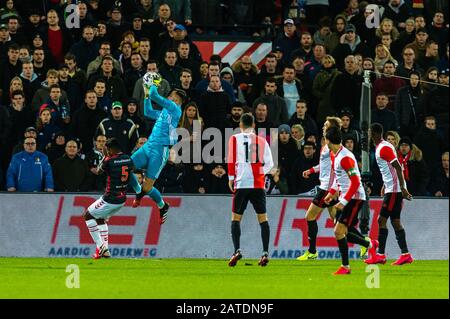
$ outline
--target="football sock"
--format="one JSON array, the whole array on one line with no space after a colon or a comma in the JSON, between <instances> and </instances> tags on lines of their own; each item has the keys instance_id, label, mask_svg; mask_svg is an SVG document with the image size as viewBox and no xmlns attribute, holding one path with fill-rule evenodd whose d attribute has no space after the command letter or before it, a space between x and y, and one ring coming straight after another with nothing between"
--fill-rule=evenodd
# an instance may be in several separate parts
<instances>
[{"instance_id":1,"label":"football sock","mask_svg":"<svg viewBox=\"0 0 450 319\"><path fill-rule=\"evenodd\" d=\"M263 251L265 252L269 252L268 251L270 236L270 229L268 221L263 221L265 222L260 223L261 231L261 235L263 247Z\"/></svg>"},{"instance_id":2,"label":"football sock","mask_svg":"<svg viewBox=\"0 0 450 319\"><path fill-rule=\"evenodd\" d=\"M309 248L308 251L313 254L317 253L316 252L316 241L317 237L318 229L317 221L315 220L311 221L307 221L308 229Z\"/></svg>"},{"instance_id":3,"label":"football sock","mask_svg":"<svg viewBox=\"0 0 450 319\"><path fill-rule=\"evenodd\" d=\"M388 235L388 229L386 228L380 228L379 231L378 241L379 241L378 253L380 254L384 254L385 252L385 248Z\"/></svg>"},{"instance_id":4,"label":"football sock","mask_svg":"<svg viewBox=\"0 0 450 319\"><path fill-rule=\"evenodd\" d=\"M355 227L350 227L347 234L347 238L348 242L357 244L361 246L363 246L367 248L370 246L370 241L368 241L360 234L358 230L355 229Z\"/></svg>"},{"instance_id":5,"label":"football sock","mask_svg":"<svg viewBox=\"0 0 450 319\"><path fill-rule=\"evenodd\" d=\"M91 236L98 248L99 248L102 246L103 242L99 232L98 225L95 219L91 219L85 221Z\"/></svg>"},{"instance_id":6,"label":"football sock","mask_svg":"<svg viewBox=\"0 0 450 319\"><path fill-rule=\"evenodd\" d=\"M408 249L407 247L405 230L403 229L399 230L396 230L395 232L397 241L402 253L403 254L408 253Z\"/></svg>"},{"instance_id":7,"label":"football sock","mask_svg":"<svg viewBox=\"0 0 450 319\"><path fill-rule=\"evenodd\" d=\"M147 193L157 205L159 209L160 208L163 208L165 204L164 200L162 198L161 194L158 189L154 188L156 187L151 187L153 188Z\"/></svg>"},{"instance_id":8,"label":"football sock","mask_svg":"<svg viewBox=\"0 0 450 319\"><path fill-rule=\"evenodd\" d=\"M235 250L236 252L240 247L240 234L241 236L240 222L238 221L232 221L231 227L231 231L232 239Z\"/></svg>"},{"instance_id":9,"label":"football sock","mask_svg":"<svg viewBox=\"0 0 450 319\"><path fill-rule=\"evenodd\" d=\"M98 224L98 229L100 233L100 237L102 238L103 243L107 248L108 246L108 227L106 223L102 224Z\"/></svg>"},{"instance_id":10,"label":"football sock","mask_svg":"<svg viewBox=\"0 0 450 319\"><path fill-rule=\"evenodd\" d=\"M347 239L345 236L343 239L337 240L339 248L340 254L341 252L342 264L344 266L349 266L348 247Z\"/></svg>"},{"instance_id":11,"label":"football sock","mask_svg":"<svg viewBox=\"0 0 450 319\"><path fill-rule=\"evenodd\" d=\"M138 180L135 174L131 174L130 179L130 184L133 189L137 195L138 194L142 191L142 188L138 181Z\"/></svg>"}]
</instances>

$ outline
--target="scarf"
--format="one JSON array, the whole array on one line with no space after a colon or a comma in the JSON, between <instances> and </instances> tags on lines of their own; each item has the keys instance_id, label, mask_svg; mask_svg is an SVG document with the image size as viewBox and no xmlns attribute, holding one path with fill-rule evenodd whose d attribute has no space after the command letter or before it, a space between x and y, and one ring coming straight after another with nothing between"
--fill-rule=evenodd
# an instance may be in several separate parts
<instances>
[{"instance_id":1,"label":"scarf","mask_svg":"<svg viewBox=\"0 0 450 319\"><path fill-rule=\"evenodd\" d=\"M412 151L411 150L405 155L404 155L400 152L398 152L398 158L403 170L405 181L409 181L409 173L408 162L411 156Z\"/></svg>"}]
</instances>

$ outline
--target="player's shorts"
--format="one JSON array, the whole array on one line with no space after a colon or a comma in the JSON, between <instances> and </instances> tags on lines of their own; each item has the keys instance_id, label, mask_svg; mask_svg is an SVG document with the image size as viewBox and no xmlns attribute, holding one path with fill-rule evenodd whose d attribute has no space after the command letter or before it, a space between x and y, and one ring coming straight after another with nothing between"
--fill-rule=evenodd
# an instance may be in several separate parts
<instances>
[{"instance_id":1,"label":"player's shorts","mask_svg":"<svg viewBox=\"0 0 450 319\"><path fill-rule=\"evenodd\" d=\"M131 158L136 168L141 169L146 169L146 176L154 180L158 178L162 170L166 164L169 157L169 147L160 145L149 145L148 147L145 145L132 154Z\"/></svg>"},{"instance_id":2,"label":"player's shorts","mask_svg":"<svg viewBox=\"0 0 450 319\"><path fill-rule=\"evenodd\" d=\"M348 203L344 208L343 210L337 211L336 216L336 221L346 225L347 227L356 226L358 223L358 213L362 207L362 206L364 202L365 201L357 199L353 199L348 202Z\"/></svg>"},{"instance_id":3,"label":"player's shorts","mask_svg":"<svg viewBox=\"0 0 450 319\"><path fill-rule=\"evenodd\" d=\"M250 201L254 209L257 214L262 214L266 213L266 195L264 189L236 189L233 195L232 204L232 212L236 214L242 215L246 209L249 201Z\"/></svg>"},{"instance_id":4,"label":"player's shorts","mask_svg":"<svg viewBox=\"0 0 450 319\"><path fill-rule=\"evenodd\" d=\"M338 203L339 202L337 199L333 199L330 203L331 204L326 204L324 201L325 198L328 193L329 192L318 187L317 189L317 193L313 200L313 204L321 208L331 207Z\"/></svg>"},{"instance_id":5,"label":"player's shorts","mask_svg":"<svg viewBox=\"0 0 450 319\"><path fill-rule=\"evenodd\" d=\"M120 204L112 204L105 201L104 202L103 196L97 200L92 204L88 207L88 211L90 215L91 215L96 219L106 219L117 213L120 209L124 206L125 202Z\"/></svg>"},{"instance_id":6,"label":"player's shorts","mask_svg":"<svg viewBox=\"0 0 450 319\"><path fill-rule=\"evenodd\" d=\"M401 192L397 192L395 193L385 193L382 206L380 213L381 216L387 218L396 219L400 219L400 216L402 208L403 201L403 197Z\"/></svg>"}]
</instances>

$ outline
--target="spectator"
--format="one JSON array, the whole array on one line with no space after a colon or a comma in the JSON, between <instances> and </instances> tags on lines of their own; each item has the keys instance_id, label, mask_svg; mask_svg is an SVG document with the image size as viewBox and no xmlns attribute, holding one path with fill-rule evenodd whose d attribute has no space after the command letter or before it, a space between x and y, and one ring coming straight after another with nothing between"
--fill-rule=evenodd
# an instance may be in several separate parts
<instances>
[{"instance_id":1,"label":"spectator","mask_svg":"<svg viewBox=\"0 0 450 319\"><path fill-rule=\"evenodd\" d=\"M97 191L103 191L106 187L106 174L102 171L97 169L105 157L104 150L105 145L107 140L106 135L101 135L96 136L94 146L90 149L86 147L85 148L90 151L86 154L86 159L91 174L90 179L92 182L91 189Z\"/></svg>"},{"instance_id":2,"label":"spectator","mask_svg":"<svg viewBox=\"0 0 450 319\"><path fill-rule=\"evenodd\" d=\"M22 63L22 73L20 74L20 78L22 81L22 83L25 95L27 101L32 101L32 99L36 91L40 88L41 84L38 78L38 76L34 71L33 62L30 61Z\"/></svg>"},{"instance_id":3,"label":"spectator","mask_svg":"<svg viewBox=\"0 0 450 319\"><path fill-rule=\"evenodd\" d=\"M36 128L38 132L37 140L37 144L40 152L46 152L46 150L50 148L52 139L55 134L62 129L54 123L51 123L51 108L44 108L39 111L39 116L36 123Z\"/></svg>"},{"instance_id":4,"label":"spectator","mask_svg":"<svg viewBox=\"0 0 450 319\"><path fill-rule=\"evenodd\" d=\"M266 190L267 194L271 194L273 195L278 194L287 195L289 192L288 183L286 178L287 174L280 168L274 168L270 174L266 176Z\"/></svg>"},{"instance_id":5,"label":"spectator","mask_svg":"<svg viewBox=\"0 0 450 319\"><path fill-rule=\"evenodd\" d=\"M388 95L389 100L388 109L394 110L395 105L395 101L396 95L399 89L405 85L405 82L401 79L394 76L396 69L394 62L390 61L386 61L384 65L383 70L383 75L373 83L373 97L375 98L378 94L382 92Z\"/></svg>"},{"instance_id":6,"label":"spectator","mask_svg":"<svg viewBox=\"0 0 450 319\"><path fill-rule=\"evenodd\" d=\"M300 154L297 147L296 143L291 136L291 132L290 128L287 124L283 124L278 127L278 160L280 168L285 175L282 174L281 176L287 179L289 175L292 170L293 165L299 156Z\"/></svg>"},{"instance_id":7,"label":"spectator","mask_svg":"<svg viewBox=\"0 0 450 319\"><path fill-rule=\"evenodd\" d=\"M395 74L396 75L403 77L409 77L410 73L412 72L416 72L422 75L423 71L419 65L415 62L415 54L414 50L410 47L405 47L403 50L402 56L404 61L397 66Z\"/></svg>"},{"instance_id":8,"label":"spectator","mask_svg":"<svg viewBox=\"0 0 450 319\"><path fill-rule=\"evenodd\" d=\"M432 40L427 42L424 56L417 60L417 64L423 69L428 69L431 67L437 67L439 63L439 57L438 44Z\"/></svg>"},{"instance_id":9,"label":"spectator","mask_svg":"<svg viewBox=\"0 0 450 319\"><path fill-rule=\"evenodd\" d=\"M151 35L150 39L151 45L155 53L160 51L161 43L158 43L158 35L163 33L167 31L167 23L171 16L171 9L168 4L163 3L158 6L157 7L154 3L153 6L156 13L156 9L158 14L157 14L152 22L148 25L148 34Z\"/></svg>"},{"instance_id":10,"label":"spectator","mask_svg":"<svg viewBox=\"0 0 450 319\"><path fill-rule=\"evenodd\" d=\"M383 18L389 18L394 21L395 26L399 28L400 29L404 29L405 27L405 22L409 17L410 8L408 4L404 1L400 0L389 0L388 4L386 5L385 5L384 9Z\"/></svg>"},{"instance_id":11,"label":"spectator","mask_svg":"<svg viewBox=\"0 0 450 319\"><path fill-rule=\"evenodd\" d=\"M112 99L104 93L106 93L106 83L104 79L98 78L95 82L94 88L93 89L96 94L97 98L97 103L100 109L107 113L110 113L111 109L112 101Z\"/></svg>"},{"instance_id":12,"label":"spectator","mask_svg":"<svg viewBox=\"0 0 450 319\"><path fill-rule=\"evenodd\" d=\"M79 109L83 102L83 97L86 90L87 80L86 72L78 67L76 58L73 54L67 53L64 58L65 64L61 65L59 69L59 79L58 83L64 91L66 91L67 95L71 108L72 113Z\"/></svg>"},{"instance_id":13,"label":"spectator","mask_svg":"<svg viewBox=\"0 0 450 319\"><path fill-rule=\"evenodd\" d=\"M378 77L377 76L378 73L375 68L375 64L373 59L371 58L364 58L362 66L362 71L370 71L369 75L370 81L373 84Z\"/></svg>"},{"instance_id":14,"label":"spectator","mask_svg":"<svg viewBox=\"0 0 450 319\"><path fill-rule=\"evenodd\" d=\"M423 160L422 151L416 146L412 144L412 142L409 138L405 137L400 140L399 146L398 157L399 161L403 168L403 171L408 191L414 196L426 196L427 194L426 187L428 184L430 177L428 173L428 168Z\"/></svg>"},{"instance_id":15,"label":"spectator","mask_svg":"<svg viewBox=\"0 0 450 319\"><path fill-rule=\"evenodd\" d=\"M277 95L277 87L276 82L274 78L268 78L266 81L264 91L262 95L253 102L253 108L255 109L256 106L261 103L267 105L268 111L268 116L267 120L275 125L279 126L280 124L287 123L289 118L286 105L284 99Z\"/></svg>"},{"instance_id":16,"label":"spectator","mask_svg":"<svg viewBox=\"0 0 450 319\"><path fill-rule=\"evenodd\" d=\"M152 59L156 58L156 53L152 50L149 38L144 37L139 39L139 54L140 54L143 61L143 65L147 65L147 62Z\"/></svg>"},{"instance_id":17,"label":"spectator","mask_svg":"<svg viewBox=\"0 0 450 319\"><path fill-rule=\"evenodd\" d=\"M43 39L44 43L48 44L49 49L52 56L56 63L60 64L64 62L64 54L68 51L72 44L72 37L68 30L60 27L59 22L59 18L57 13L55 9L50 9L47 13L47 21L48 27L43 30Z\"/></svg>"},{"instance_id":18,"label":"spectator","mask_svg":"<svg viewBox=\"0 0 450 319\"><path fill-rule=\"evenodd\" d=\"M306 136L312 135L319 136L317 125L310 115L307 113L308 109L306 100L301 99L296 102L296 112L293 114L288 123L291 126L298 124L302 126L305 132Z\"/></svg>"},{"instance_id":19,"label":"spectator","mask_svg":"<svg viewBox=\"0 0 450 319\"><path fill-rule=\"evenodd\" d=\"M160 175L157 181L155 186L163 193L183 193L183 187L182 187L185 175L185 171L184 164L177 162L177 157L175 149L171 149L167 163L162 170Z\"/></svg>"},{"instance_id":20,"label":"spectator","mask_svg":"<svg viewBox=\"0 0 450 319\"><path fill-rule=\"evenodd\" d=\"M77 63L80 68L84 70L88 68L89 63L94 60L97 56L97 52L99 51L99 46L98 42L94 38L94 30L92 26L88 25L83 28L82 38L71 47L70 52L77 57Z\"/></svg>"},{"instance_id":21,"label":"spectator","mask_svg":"<svg viewBox=\"0 0 450 319\"><path fill-rule=\"evenodd\" d=\"M221 164L213 164L212 167L211 174L209 177L209 193L212 194L229 194L230 192L228 185L228 178L227 173L223 165Z\"/></svg>"},{"instance_id":22,"label":"spectator","mask_svg":"<svg viewBox=\"0 0 450 319\"><path fill-rule=\"evenodd\" d=\"M324 18L323 16L319 22L319 28L314 34L313 39L314 43L325 45L331 35L331 22L329 17L325 16ZM312 45L312 40L311 42L311 47Z\"/></svg>"},{"instance_id":23,"label":"spectator","mask_svg":"<svg viewBox=\"0 0 450 319\"><path fill-rule=\"evenodd\" d=\"M308 76L310 81L312 82L315 78L322 68L322 64L321 62L324 57L325 57L326 53L325 47L323 45L317 44L313 46L313 57L310 61L306 62L305 63L304 68L305 72Z\"/></svg>"},{"instance_id":24,"label":"spectator","mask_svg":"<svg viewBox=\"0 0 450 319\"><path fill-rule=\"evenodd\" d=\"M376 35L379 41L381 41L383 35L387 35L388 33L391 37L391 41L395 41L399 38L399 34L400 34L396 26L394 26L394 22L390 19L386 17L382 19L382 20L379 27L376 30Z\"/></svg>"},{"instance_id":25,"label":"spectator","mask_svg":"<svg viewBox=\"0 0 450 319\"><path fill-rule=\"evenodd\" d=\"M341 36L339 43L335 49L332 53L333 56L336 61L336 64L339 70L343 70L344 66L344 59L349 55L354 55L360 53L364 55L368 55L366 51L367 51L359 36L356 32L357 30L353 24L348 24L345 29L345 34Z\"/></svg>"},{"instance_id":26,"label":"spectator","mask_svg":"<svg viewBox=\"0 0 450 319\"><path fill-rule=\"evenodd\" d=\"M3 170L8 164L8 154L10 149L8 141L8 137L10 134L11 125L10 116L7 108L0 104L0 171L3 172ZM3 176L0 176L0 189L3 189Z\"/></svg>"},{"instance_id":27,"label":"spectator","mask_svg":"<svg viewBox=\"0 0 450 319\"><path fill-rule=\"evenodd\" d=\"M62 128L66 128L66 127L70 122L71 113L70 112L70 106L67 99L63 101L62 96L61 89L58 84L54 84L50 86L49 96L46 102L39 108L39 112L44 108L50 108L51 112L51 122Z\"/></svg>"},{"instance_id":28,"label":"spectator","mask_svg":"<svg viewBox=\"0 0 450 319\"><path fill-rule=\"evenodd\" d=\"M141 16L143 20L142 20L144 24L153 22L154 21L153 16L154 18L154 6L152 2L152 0L139 0L138 3L138 7L139 13Z\"/></svg>"},{"instance_id":29,"label":"spectator","mask_svg":"<svg viewBox=\"0 0 450 319\"><path fill-rule=\"evenodd\" d=\"M288 117L291 117L296 111L296 103L300 98L305 99L309 99L303 87L301 82L295 78L295 68L291 65L287 65L289 66L285 66L282 79L278 82L277 89L277 93L279 96L284 98L286 105L288 113Z\"/></svg>"},{"instance_id":30,"label":"spectator","mask_svg":"<svg viewBox=\"0 0 450 319\"><path fill-rule=\"evenodd\" d=\"M353 140L355 144L355 149L357 152L361 137L360 139L360 134L357 129L351 128L356 126L356 124L352 123L354 117L350 109L343 109L340 113L339 115L341 119L342 126L341 128L342 136L342 140L344 141L349 138L353 139Z\"/></svg>"},{"instance_id":31,"label":"spectator","mask_svg":"<svg viewBox=\"0 0 450 319\"><path fill-rule=\"evenodd\" d=\"M256 77L259 70L258 70L257 66L253 64L249 55L245 55L231 67L234 73L234 78L235 84L240 90L243 94L246 104L250 104L253 102L252 99L255 96L253 91L256 84Z\"/></svg>"},{"instance_id":32,"label":"spectator","mask_svg":"<svg viewBox=\"0 0 450 319\"><path fill-rule=\"evenodd\" d=\"M208 77L198 82L195 88L198 94L200 95L205 92L207 91L209 84L210 78L213 76L220 76L220 67L218 62L214 61L208 65ZM223 89L229 97L231 103L233 103L237 100L234 94L233 88L231 84L224 80L220 80Z\"/></svg>"},{"instance_id":33,"label":"spectator","mask_svg":"<svg viewBox=\"0 0 450 319\"><path fill-rule=\"evenodd\" d=\"M420 84L420 75L417 71L412 71L409 76L410 79L407 85L399 89L395 101L395 109L396 117L399 122L400 128L400 134L403 136L408 136L413 139L418 130L424 114L423 103L423 91Z\"/></svg>"},{"instance_id":34,"label":"spectator","mask_svg":"<svg viewBox=\"0 0 450 319\"><path fill-rule=\"evenodd\" d=\"M9 85L9 94L5 94L5 104L8 104L12 101L10 100L12 92L15 91L19 90L23 92L24 90L23 82L22 81L20 77L16 76L15 77L11 79L11 81Z\"/></svg>"},{"instance_id":35,"label":"spectator","mask_svg":"<svg viewBox=\"0 0 450 319\"><path fill-rule=\"evenodd\" d=\"M119 142L124 153L130 154L133 147L138 139L138 135L137 128L134 122L126 117L123 110L121 102L115 100L112 105L111 115L100 122L95 135L102 134L108 138L115 137Z\"/></svg>"},{"instance_id":36,"label":"spectator","mask_svg":"<svg viewBox=\"0 0 450 319\"><path fill-rule=\"evenodd\" d=\"M100 43L98 51L99 55L93 60L88 64L86 74L87 78L88 78L99 70L100 67L105 56L109 56L113 58L113 64L114 70L120 74L122 72L120 64L120 62L111 56L111 46L110 42L106 41L104 41Z\"/></svg>"},{"instance_id":37,"label":"spectator","mask_svg":"<svg viewBox=\"0 0 450 319\"><path fill-rule=\"evenodd\" d=\"M114 5L110 12L111 19L107 23L107 27L109 38L111 42L111 48L118 48L120 44L122 35L130 28L129 24L127 23L122 14L122 10L121 6Z\"/></svg>"},{"instance_id":38,"label":"spectator","mask_svg":"<svg viewBox=\"0 0 450 319\"><path fill-rule=\"evenodd\" d=\"M398 63L392 56L389 50L386 46L382 44L378 44L376 47L375 52L375 57L374 61L377 72L382 73L383 73L383 70L385 63L389 61L394 63L394 66L397 67Z\"/></svg>"},{"instance_id":39,"label":"spectator","mask_svg":"<svg viewBox=\"0 0 450 319\"><path fill-rule=\"evenodd\" d=\"M75 138L79 138L85 150L91 150L93 146L93 142L94 134L100 122L106 117L107 117L107 113L98 105L98 100L95 91L89 90L85 93L84 106L82 107L73 114L73 117L68 131L70 136Z\"/></svg>"},{"instance_id":40,"label":"spectator","mask_svg":"<svg viewBox=\"0 0 450 319\"><path fill-rule=\"evenodd\" d=\"M449 24L445 25L445 18L443 10L437 10L434 14L432 23L429 27L430 38L434 40L438 44L439 48L439 56L442 57L445 55L445 47L448 42L449 31L448 30L448 25Z\"/></svg>"},{"instance_id":41,"label":"spectator","mask_svg":"<svg viewBox=\"0 0 450 319\"><path fill-rule=\"evenodd\" d=\"M395 131L387 131L385 135L386 135L386 141L387 141L393 145L396 150L398 149L400 140L401 139L399 134Z\"/></svg>"},{"instance_id":42,"label":"spectator","mask_svg":"<svg viewBox=\"0 0 450 319\"><path fill-rule=\"evenodd\" d=\"M7 182L6 186L8 191L13 192L17 191L22 192L40 192L44 191L51 192L54 190L52 171L46 155L36 150L36 140L30 137L25 139L24 144L24 151L18 153L13 156L7 172Z\"/></svg>"},{"instance_id":43,"label":"spectator","mask_svg":"<svg viewBox=\"0 0 450 319\"><path fill-rule=\"evenodd\" d=\"M413 17L409 18L405 21L405 28L406 29L401 32L400 33L397 40L393 42L392 47L393 47L392 51L395 57L400 59L400 55L401 53L407 45L415 40L415 21Z\"/></svg>"},{"instance_id":44,"label":"spectator","mask_svg":"<svg viewBox=\"0 0 450 319\"><path fill-rule=\"evenodd\" d=\"M192 71L189 69L182 68L179 81L180 82L180 86L178 87L186 92L186 98L185 102L193 101L197 99L198 95L195 89L192 84L193 84L193 80Z\"/></svg>"},{"instance_id":45,"label":"spectator","mask_svg":"<svg viewBox=\"0 0 450 319\"><path fill-rule=\"evenodd\" d=\"M216 75L212 75L210 78L210 82L206 92L201 95L200 99L199 108L200 114L202 114L206 127L214 127L219 129L223 132L226 126L227 114L229 114L231 109L231 104L229 99L227 95L222 88L220 78Z\"/></svg>"},{"instance_id":46,"label":"spectator","mask_svg":"<svg viewBox=\"0 0 450 319\"><path fill-rule=\"evenodd\" d=\"M319 183L318 174L313 174L306 178L303 177L303 172L317 165L319 161L316 155L316 147L315 143L311 142L306 142L301 150L301 154L299 158L293 163L292 169L288 179L289 181L289 188L290 194L297 195L303 195L307 194L313 190Z\"/></svg>"},{"instance_id":47,"label":"spectator","mask_svg":"<svg viewBox=\"0 0 450 319\"><path fill-rule=\"evenodd\" d=\"M257 133L257 135L265 137L269 142L270 140L270 129L276 127L274 124L268 121L268 109L267 105L261 102L257 104L254 111L255 119L255 130Z\"/></svg>"},{"instance_id":48,"label":"spectator","mask_svg":"<svg viewBox=\"0 0 450 319\"><path fill-rule=\"evenodd\" d=\"M317 75L313 83L313 90L312 92L319 102L317 111L316 120L320 126L325 120L327 116L337 113L336 112L334 104L331 99L332 89L334 85L336 79L341 72L337 70L335 61L333 57L327 54L322 60L322 69Z\"/></svg>"},{"instance_id":49,"label":"spectator","mask_svg":"<svg viewBox=\"0 0 450 319\"><path fill-rule=\"evenodd\" d=\"M427 69L423 77L425 82L430 82L428 83L423 83L424 96L425 95L429 95L427 94L437 86L433 84L439 83L438 82L439 73L439 69L436 67L432 67L428 69Z\"/></svg>"},{"instance_id":50,"label":"spectator","mask_svg":"<svg viewBox=\"0 0 450 319\"><path fill-rule=\"evenodd\" d=\"M325 41L325 46L328 52L333 52L340 42L341 37L345 34L345 30L347 22L345 16L343 15L337 15L334 19L334 26L333 31L327 41Z\"/></svg>"},{"instance_id":51,"label":"spectator","mask_svg":"<svg viewBox=\"0 0 450 319\"><path fill-rule=\"evenodd\" d=\"M146 122L144 120L140 115L138 108L138 102L133 98L129 98L131 99L128 99L125 105L126 105L126 115L128 119L132 120L135 125L136 125L136 129L138 133L138 136L142 136L140 135L146 136L150 135L150 131L147 126Z\"/></svg>"},{"instance_id":52,"label":"spectator","mask_svg":"<svg viewBox=\"0 0 450 319\"><path fill-rule=\"evenodd\" d=\"M124 79L124 83L127 91L127 96L132 96L135 84L139 78L140 78L144 76L146 72L146 68L143 67L142 63L143 63L141 55L138 53L132 53L132 54L130 58L131 64L131 68L130 68L126 71L125 71L123 79Z\"/></svg>"},{"instance_id":53,"label":"spectator","mask_svg":"<svg viewBox=\"0 0 450 319\"><path fill-rule=\"evenodd\" d=\"M336 77L332 91L332 95L334 98L336 111L339 112L344 108L349 108L353 113L355 121L359 122L360 117L361 89L363 78L357 71L358 71L356 59L353 55L350 55L345 58L345 68L343 72Z\"/></svg>"},{"instance_id":54,"label":"spectator","mask_svg":"<svg viewBox=\"0 0 450 319\"><path fill-rule=\"evenodd\" d=\"M272 53L270 53L266 56L264 64L261 68L261 70L256 76L254 88L253 92L254 96L253 100L256 98L260 96L264 88L265 82L268 78L277 76L278 75L277 66L277 61L276 56Z\"/></svg>"},{"instance_id":55,"label":"spectator","mask_svg":"<svg viewBox=\"0 0 450 319\"><path fill-rule=\"evenodd\" d=\"M176 65L177 61L177 51L174 49L168 49L165 53L164 61L161 66L160 71L161 76L169 82L171 89L173 89L180 86L180 77L182 68L180 66Z\"/></svg>"},{"instance_id":56,"label":"spectator","mask_svg":"<svg viewBox=\"0 0 450 319\"><path fill-rule=\"evenodd\" d=\"M239 125L241 117L244 112L244 104L238 101L237 101L231 105L231 111L229 115L228 116L227 123L227 127L234 129L239 128Z\"/></svg>"},{"instance_id":57,"label":"spectator","mask_svg":"<svg viewBox=\"0 0 450 319\"><path fill-rule=\"evenodd\" d=\"M19 59L19 46L14 43L9 46L7 53L7 58L0 62L0 70L2 70L0 74L0 89L3 89L4 93L8 91L8 87L12 79L17 75L19 75L22 70L22 64Z\"/></svg>"},{"instance_id":58,"label":"spectator","mask_svg":"<svg viewBox=\"0 0 450 319\"><path fill-rule=\"evenodd\" d=\"M128 42L122 42L119 48L119 49L115 55L120 64L121 71L120 74L124 74L125 72L131 68L131 56L133 52L132 48L132 44Z\"/></svg>"},{"instance_id":59,"label":"spectator","mask_svg":"<svg viewBox=\"0 0 450 319\"><path fill-rule=\"evenodd\" d=\"M177 63L181 68L190 69L193 80L194 85L198 83L201 77L200 74L200 61L197 59L191 56L191 45L189 41L183 40L178 43L177 50L178 56Z\"/></svg>"},{"instance_id":60,"label":"spectator","mask_svg":"<svg viewBox=\"0 0 450 319\"><path fill-rule=\"evenodd\" d=\"M32 59L34 71L38 76L39 81L44 81L46 78L47 72L52 68L50 67L54 65L51 60L51 55L48 53L42 48L35 48L33 52Z\"/></svg>"},{"instance_id":61,"label":"spectator","mask_svg":"<svg viewBox=\"0 0 450 319\"><path fill-rule=\"evenodd\" d=\"M313 39L310 33L308 32L302 32L300 38L300 48L297 49L293 51L292 52L289 60L288 63L291 64L294 59L294 58L299 56L303 58L304 58L305 61L310 61L313 57ZM323 46L324 42L323 41L319 42L314 42L317 44L322 44Z\"/></svg>"},{"instance_id":62,"label":"spectator","mask_svg":"<svg viewBox=\"0 0 450 319\"><path fill-rule=\"evenodd\" d=\"M420 28L416 30L415 40L406 46L413 49L415 53L416 61L422 58L425 54L427 41L429 36L427 29L423 28Z\"/></svg>"},{"instance_id":63,"label":"spectator","mask_svg":"<svg viewBox=\"0 0 450 319\"><path fill-rule=\"evenodd\" d=\"M383 127L383 131L387 131L391 130L398 131L399 129L398 122L395 113L387 108L389 101L387 94L381 92L376 95L376 109L372 110L371 117L371 121L374 123L380 123Z\"/></svg>"},{"instance_id":64,"label":"spectator","mask_svg":"<svg viewBox=\"0 0 450 319\"><path fill-rule=\"evenodd\" d=\"M65 146L65 154L56 160L53 166L53 173L56 191L65 192L79 192L88 191L91 184L90 179L90 172L88 163L77 155L79 147L75 140L69 140Z\"/></svg>"},{"instance_id":65,"label":"spectator","mask_svg":"<svg viewBox=\"0 0 450 319\"><path fill-rule=\"evenodd\" d=\"M298 148L299 152L302 148L305 142L305 132L303 128L300 124L293 124L291 128L291 135L297 146L297 150Z\"/></svg>"},{"instance_id":66,"label":"spectator","mask_svg":"<svg viewBox=\"0 0 450 319\"><path fill-rule=\"evenodd\" d=\"M102 62L100 69L90 77L87 88L90 89L94 87L95 83L98 79L103 79L106 84L106 92L107 96L114 100L124 100L126 96L126 88L124 83L121 77L114 73L113 65L114 59L110 56L104 56Z\"/></svg>"},{"instance_id":67,"label":"spectator","mask_svg":"<svg viewBox=\"0 0 450 319\"><path fill-rule=\"evenodd\" d=\"M443 152L441 159L441 163L439 169L433 178L430 186L431 192L435 197L449 197L449 152Z\"/></svg>"},{"instance_id":68,"label":"spectator","mask_svg":"<svg viewBox=\"0 0 450 319\"><path fill-rule=\"evenodd\" d=\"M54 135L50 148L48 149L46 153L48 157L50 165L53 167L55 161L59 158L63 156L65 152L66 136L66 135L62 130Z\"/></svg>"},{"instance_id":69,"label":"spectator","mask_svg":"<svg viewBox=\"0 0 450 319\"><path fill-rule=\"evenodd\" d=\"M25 104L25 96L23 91L17 90L12 92L11 104L7 107L8 113L9 124L2 125L3 129L10 128L8 131L9 132L8 137L9 144L8 150L10 150L13 146L17 144L25 132L26 134L26 128L34 125L34 121L35 117L32 111L30 106ZM35 133L34 138L37 138L37 130L33 127Z\"/></svg>"},{"instance_id":70,"label":"spectator","mask_svg":"<svg viewBox=\"0 0 450 319\"><path fill-rule=\"evenodd\" d=\"M299 38L296 32L296 27L292 19L285 19L283 26L284 31L273 43L273 48L279 47L283 55L282 60L284 64L289 64L292 52L300 47L300 43Z\"/></svg>"},{"instance_id":71,"label":"spectator","mask_svg":"<svg viewBox=\"0 0 450 319\"><path fill-rule=\"evenodd\" d=\"M40 107L44 104L48 102L50 95L50 87L58 85L59 79L59 75L58 71L54 69L50 69L47 73L45 81L41 83L41 87L36 91L31 102L32 111L38 114ZM62 90L58 87L60 91L58 95L60 95L59 100L63 101L63 105L69 106L69 104L66 92Z\"/></svg>"},{"instance_id":72,"label":"spectator","mask_svg":"<svg viewBox=\"0 0 450 319\"><path fill-rule=\"evenodd\" d=\"M200 163L190 164L186 165L186 174L184 180L183 187L184 193L201 194L208 193L209 189L209 175L206 168L204 164Z\"/></svg>"},{"instance_id":73,"label":"spectator","mask_svg":"<svg viewBox=\"0 0 450 319\"><path fill-rule=\"evenodd\" d=\"M153 6L157 8L163 3L167 4L170 8L171 14L170 16L176 21L185 23L187 25L192 25L191 6L191 0L166 0L162 1L158 0L154 0ZM158 15L154 15L154 19L158 19Z\"/></svg>"},{"instance_id":74,"label":"spectator","mask_svg":"<svg viewBox=\"0 0 450 319\"><path fill-rule=\"evenodd\" d=\"M178 46L181 42L185 42L189 43L189 50L188 57L200 63L202 57L199 50L195 43L191 41L188 35L186 28L180 24L176 24L173 28L173 32L168 34L168 38L164 40L162 38L159 52L160 61L164 56L165 52L169 49L173 49L177 51Z\"/></svg>"},{"instance_id":75,"label":"spectator","mask_svg":"<svg viewBox=\"0 0 450 319\"><path fill-rule=\"evenodd\" d=\"M423 159L429 169L430 176L435 176L436 170L440 164L442 154L445 150L444 140L437 134L436 127L436 119L432 116L427 116L424 121L424 125L417 133L414 138L414 143L418 148L422 150L423 154Z\"/></svg>"}]
</instances>

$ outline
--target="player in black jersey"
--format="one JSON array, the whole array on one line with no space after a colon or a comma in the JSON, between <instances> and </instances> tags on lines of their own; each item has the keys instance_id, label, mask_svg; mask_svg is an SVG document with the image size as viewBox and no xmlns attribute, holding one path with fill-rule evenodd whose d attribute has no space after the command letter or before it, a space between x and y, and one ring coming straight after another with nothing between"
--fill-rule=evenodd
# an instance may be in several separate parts
<instances>
[{"instance_id":1,"label":"player in black jersey","mask_svg":"<svg viewBox=\"0 0 450 319\"><path fill-rule=\"evenodd\" d=\"M83 215L89 231L96 245L96 251L92 258L97 259L102 257L107 258L111 257L108 248L108 227L105 221L120 210L124 205L126 201L126 195L130 179L133 169L133 163L130 157L126 154L122 153L118 140L114 138L110 138L106 143L106 153L107 155L97 169L104 171L107 177L107 183L104 195L87 208Z\"/></svg>"}]
</instances>

